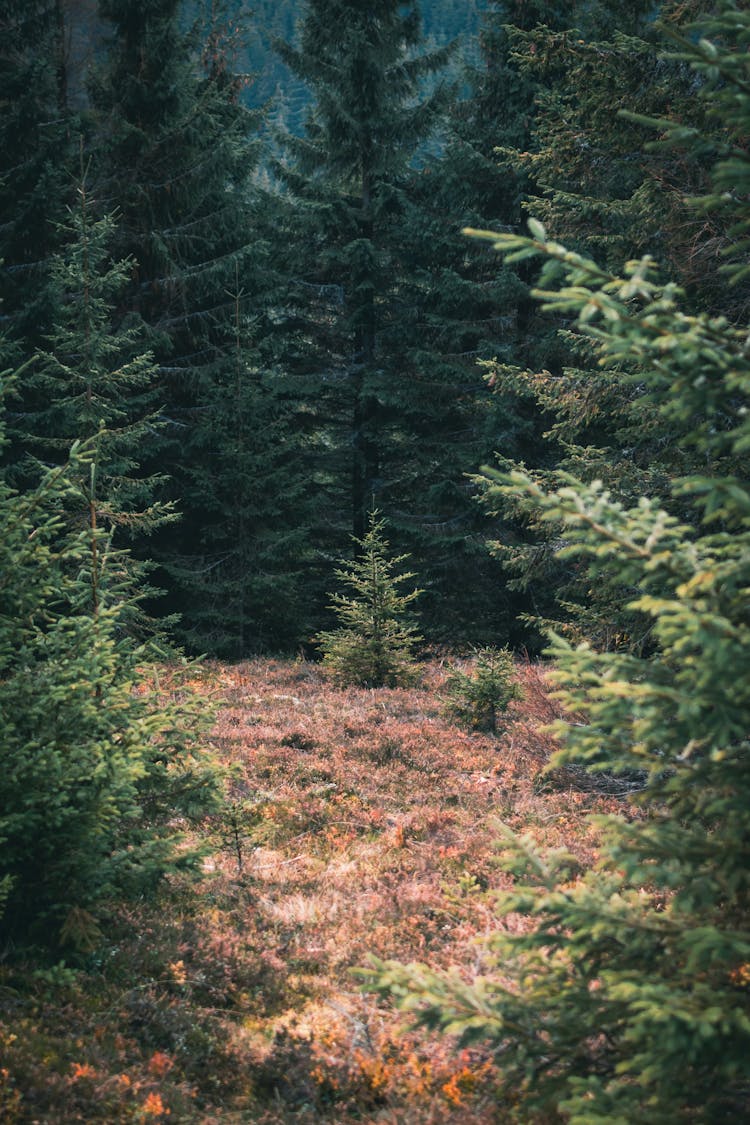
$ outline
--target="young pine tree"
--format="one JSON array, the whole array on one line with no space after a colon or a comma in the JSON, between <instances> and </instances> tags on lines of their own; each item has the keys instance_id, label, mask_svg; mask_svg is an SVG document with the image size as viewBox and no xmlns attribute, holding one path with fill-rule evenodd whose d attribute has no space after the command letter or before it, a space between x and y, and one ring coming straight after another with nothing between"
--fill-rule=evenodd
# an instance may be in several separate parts
<instances>
[{"instance_id":1,"label":"young pine tree","mask_svg":"<svg viewBox=\"0 0 750 1125\"><path fill-rule=\"evenodd\" d=\"M142 569L123 547L173 518L169 506L157 498L165 483L160 475L144 473L140 466L160 424L154 402L154 384L157 372L150 354L143 350L143 326L116 309L127 286L132 263L111 258L118 225L110 215L98 218L84 175L77 188L77 200L61 233L67 243L49 262L49 286L55 321L25 381L26 425L25 443L39 468L65 464L73 442L87 442L92 455L77 471L69 470L68 480L79 489L76 502L69 498L71 525L87 524L91 539L90 589L93 612L115 598L133 607L135 583L140 584L139 598L146 597Z\"/></svg>"},{"instance_id":2,"label":"young pine tree","mask_svg":"<svg viewBox=\"0 0 750 1125\"><path fill-rule=\"evenodd\" d=\"M475 654L473 668L467 673L458 668L452 670L445 683L445 711L472 729L497 734L503 723L503 718L511 702L523 698L522 690L516 681L513 657L508 649L481 648Z\"/></svg>"},{"instance_id":3,"label":"young pine tree","mask_svg":"<svg viewBox=\"0 0 750 1125\"><path fill-rule=\"evenodd\" d=\"M401 594L399 587L414 577L414 573L397 571L408 556L391 557L388 542L384 537L385 523L377 511L372 511L367 532L361 540L354 540L358 550L354 560L336 571L336 575L349 589L349 595L335 594L332 607L341 623L339 629L319 634L318 638L324 657L324 664L338 683L374 688L402 686L415 679L414 648L420 639L409 608L420 594L420 589Z\"/></svg>"},{"instance_id":4,"label":"young pine tree","mask_svg":"<svg viewBox=\"0 0 750 1125\"><path fill-rule=\"evenodd\" d=\"M652 260L630 261L620 277L552 241L536 226L532 238L495 235L499 249L524 257L544 252L553 264L543 296L551 308L572 313L595 341L603 364L635 360L666 426L677 419L703 464L673 480L664 496L643 496L631 507L620 502L601 484L564 476L555 492L546 490L521 470L493 477L493 487L516 496L565 528L566 553L585 560L591 582L613 572L630 592L630 609L653 630L652 656L554 641L555 677L564 705L585 720L559 726L565 745L555 760L592 769L639 770L647 779L636 809L598 819L603 843L597 868L582 875L569 854L542 855L530 836L509 841L507 864L517 883L501 900L502 912L527 915L528 927L498 930L490 942L491 968L472 984L420 967L381 966L380 984L427 1024L470 1039L488 1039L498 1048L506 1103L517 1121L561 1118L576 1125L739 1121L749 1114L750 994L747 987L750 958L750 632L747 594L750 577L750 366L746 347L748 324L735 327L725 318L685 311L679 288L659 282ZM700 206L732 216L737 255L724 272L731 283L747 268L739 249L750 224L746 190L750 169L744 141L750 127L750 12L724 2L716 15L680 41L681 56L693 62L724 135L711 190Z\"/></svg>"},{"instance_id":5,"label":"young pine tree","mask_svg":"<svg viewBox=\"0 0 750 1125\"><path fill-rule=\"evenodd\" d=\"M70 509L80 503L80 482L93 462L94 451L76 445L67 462L45 471L35 486L20 495L0 479L0 740L4 751L0 778L0 888L6 899L0 925L2 953L22 944L89 946L98 940L97 919L115 895L149 893L166 872L191 863L193 858L177 844L176 817L202 816L212 803L216 780L198 744L203 722L190 709L161 707L156 693L142 689L148 653L132 643L127 628L127 604L121 600L91 603L91 573L107 536L102 528L70 524Z\"/></svg>"}]
</instances>

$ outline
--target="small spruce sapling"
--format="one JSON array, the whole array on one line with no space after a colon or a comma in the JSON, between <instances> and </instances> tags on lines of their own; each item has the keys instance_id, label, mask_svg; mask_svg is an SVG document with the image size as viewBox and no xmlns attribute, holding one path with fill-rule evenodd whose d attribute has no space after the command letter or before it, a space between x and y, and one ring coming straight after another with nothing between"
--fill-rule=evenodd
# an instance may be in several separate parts
<instances>
[{"instance_id":1,"label":"small spruce sapling","mask_svg":"<svg viewBox=\"0 0 750 1125\"><path fill-rule=\"evenodd\" d=\"M475 730L496 734L511 702L522 698L522 690L514 678L513 656L507 648L501 649L484 647L476 650L475 668L468 674L455 667L446 682L445 712Z\"/></svg>"},{"instance_id":2,"label":"small spruce sapling","mask_svg":"<svg viewBox=\"0 0 750 1125\"><path fill-rule=\"evenodd\" d=\"M409 556L389 557L389 544L384 535L385 523L376 510L370 514L368 531L362 539L353 538L358 550L355 559L335 571L336 575L351 591L350 595L334 594L332 606L340 622L339 629L320 633L317 638L324 656L324 664L338 684L376 688L407 685L415 680L414 647L420 640L409 607L423 591L417 589L405 594L399 592L400 585L416 576L411 572L398 573L398 568Z\"/></svg>"}]
</instances>

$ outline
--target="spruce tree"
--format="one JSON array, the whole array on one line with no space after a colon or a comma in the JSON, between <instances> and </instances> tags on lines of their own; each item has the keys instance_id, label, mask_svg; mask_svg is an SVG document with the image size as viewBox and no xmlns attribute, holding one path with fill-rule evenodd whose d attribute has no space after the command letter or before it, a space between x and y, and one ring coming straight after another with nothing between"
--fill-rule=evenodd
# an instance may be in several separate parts
<instances>
[{"instance_id":1,"label":"spruce tree","mask_svg":"<svg viewBox=\"0 0 750 1125\"><path fill-rule=\"evenodd\" d=\"M99 7L111 31L108 49L91 88L101 122L102 176L106 195L119 209L120 251L136 262L127 303L146 322L159 371L158 388L164 426L147 462L171 477L169 494L182 511L181 522L140 549L160 563L159 580L170 592L164 606L182 614L182 637L195 649L237 656L262 648L293 644L300 583L294 536L305 531L289 466L280 459L283 424L267 357L259 350L274 292L273 266L257 230L252 179L257 163L259 117L242 107L242 79L231 71L228 48L216 27L202 56L182 29L180 0L103 0ZM276 583L284 584L284 598L272 596Z\"/></svg>"},{"instance_id":2,"label":"spruce tree","mask_svg":"<svg viewBox=\"0 0 750 1125\"><path fill-rule=\"evenodd\" d=\"M148 654L130 640L124 601L91 600L91 582L104 552L105 534L100 528L70 526L69 511L80 502L80 481L94 462L94 450L77 444L64 464L46 471L35 486L20 495L0 479L0 730L4 764L0 776L0 887L5 897L2 925L4 956L16 944L88 948L99 941L99 921L113 897L149 892L167 871L190 865L194 858L177 844L175 817L201 817L210 808L217 783L198 743L203 723L190 707L163 707L153 692L140 690Z\"/></svg>"},{"instance_id":3,"label":"spruce tree","mask_svg":"<svg viewBox=\"0 0 750 1125\"><path fill-rule=\"evenodd\" d=\"M0 97L4 103L0 121L0 296L5 333L12 323L13 337L21 343L21 354L26 359L50 323L45 271L50 257L58 245L55 223L62 221L69 194L68 172L76 163L77 120L69 105L66 52L67 22L62 0L5 0L0 11Z\"/></svg>"},{"instance_id":4,"label":"spruce tree","mask_svg":"<svg viewBox=\"0 0 750 1125\"><path fill-rule=\"evenodd\" d=\"M696 216L685 205L686 198L704 188L710 165L698 148L678 143L668 149L649 143L654 135L639 118L659 118L707 129L705 103L694 97L696 76L679 59L666 59L660 26L678 27L709 2L687 5L669 0L623 4L620 0L601 0L596 5L578 4L571 14L573 33L543 27L518 28L511 31L511 48L518 67L539 90L537 111L527 146L514 145L507 155L520 171L533 178L539 189L524 208L570 245L596 256L607 267L649 251L656 252L671 276L688 285L700 278L701 301L706 301L712 267L706 260L696 269ZM612 129L612 105L627 111Z\"/></svg>"},{"instance_id":5,"label":"spruce tree","mask_svg":"<svg viewBox=\"0 0 750 1125\"><path fill-rule=\"evenodd\" d=\"M336 571L336 576L349 588L350 594L335 594L332 607L340 623L339 629L321 633L317 639L324 654L324 664L339 684L374 688L404 686L415 679L414 648L420 639L409 608L422 591L400 592L399 587L416 576L411 572L398 571L408 556L391 556L385 533L386 524L376 510L370 513L368 531L360 541L355 538L356 554L354 560Z\"/></svg>"},{"instance_id":6,"label":"spruce tree","mask_svg":"<svg viewBox=\"0 0 750 1125\"><path fill-rule=\"evenodd\" d=\"M183 612L182 635L193 650L210 652L233 660L254 652L292 651L313 627L307 593L309 550L306 543L312 488L299 468L300 435L292 428L284 395L284 376L274 369L272 333L264 343L264 317L248 311L238 270L233 295L235 311L227 360L204 391L201 422L193 438L191 462L182 468L182 502L194 538L183 553L173 552L168 568L189 601Z\"/></svg>"},{"instance_id":7,"label":"spruce tree","mask_svg":"<svg viewBox=\"0 0 750 1125\"><path fill-rule=\"evenodd\" d=\"M693 96L696 78L682 61L664 58L663 40L658 42L653 5L606 3L573 7L568 17L576 30L527 25L507 29L513 64L537 90L535 117L524 143L504 147L503 160L535 186L522 207L544 223L571 248L597 255L605 265L655 249L680 282L691 281L691 294L706 308L717 291L717 271L704 269L700 289L691 280L696 222L704 222L685 206L685 191L700 189L708 173L705 151L689 151L684 143L652 146L643 115L687 115L687 120L707 123L704 103ZM522 453L524 462L540 472L556 467L590 479L601 478L626 502L642 492L666 488L671 474L685 471L689 454L678 428L665 431L663 419L652 409L635 365L601 369L587 339L563 312L553 319L545 312L558 338L555 362L521 349L510 361L500 354L488 367L488 376L503 399L519 393L536 404L536 416L545 419L544 435ZM632 616L622 611L628 593L616 585L602 584L592 588L582 567L555 557L554 543L561 529L518 511L512 500L504 504L503 515L511 527L527 524L521 536L498 534L501 555L513 577L509 585L527 589L538 615L574 636L590 635L593 628L610 644L638 645L648 641ZM661 15L669 27L684 16L684 5L662 4ZM613 99L629 111L613 129L611 116ZM509 462L520 459L500 447L497 452Z\"/></svg>"},{"instance_id":8,"label":"spruce tree","mask_svg":"<svg viewBox=\"0 0 750 1125\"><path fill-rule=\"evenodd\" d=\"M471 729L497 734L502 729L505 715L511 702L523 698L523 693L514 677L515 671L512 653L507 649L482 648L475 652L472 669L467 673L454 666L447 679L445 686L445 713L464 723Z\"/></svg>"},{"instance_id":9,"label":"spruce tree","mask_svg":"<svg viewBox=\"0 0 750 1125\"><path fill-rule=\"evenodd\" d=\"M406 539L428 577L433 566L440 576L425 606L425 625L433 635L488 644L500 639L533 644L533 638L515 619L524 606L524 595L513 591L487 548L488 541L517 540L521 531L511 520L481 513L467 475L498 452L509 458L531 459L544 448L541 436L548 422L530 393L521 393L520 381L503 389L488 373L501 364L559 367L563 351L550 319L540 316L529 294L527 269L509 266L499 270L490 250L468 248L461 229L466 225L519 229L523 219L522 203L534 190L533 182L503 152L529 147L539 83L521 69L511 55L509 25L531 28L540 21L562 28L572 16L569 5L491 3L483 15L477 55L465 72L466 94L451 104L444 150L410 177L415 202L400 237L416 283L403 290L402 302L414 308L402 368L428 371L433 400L430 413L417 395L414 409L422 411L425 425L409 448L430 448L430 489L423 487L425 467L420 456L413 457L412 503L399 505L415 523ZM442 476L432 476L442 461Z\"/></svg>"},{"instance_id":10,"label":"spruce tree","mask_svg":"<svg viewBox=\"0 0 750 1125\"><path fill-rule=\"evenodd\" d=\"M480 628L463 598L459 575L468 571L487 595L499 571L484 549L482 518L466 476L495 448L493 397L475 363L478 337L497 308L496 297L472 290L475 306L450 314L448 294L464 293L461 264L467 253L456 231L449 252L440 238L445 202L434 154L455 91L440 79L454 54L451 46L427 52L415 7L388 1L365 8L357 3L309 3L297 46L279 45L283 61L314 90L315 102L304 138L286 138L287 160L277 170L290 194L281 206L281 226L289 232L287 335L289 395L309 436L309 467L319 484L319 504L328 508L318 545L322 553L341 550L341 533L347 523L361 539L372 495L387 514L398 548L411 552L425 586L424 621L433 638L445 640L478 628L477 640L493 640L509 620L486 597L487 615Z\"/></svg>"},{"instance_id":11,"label":"spruce tree","mask_svg":"<svg viewBox=\"0 0 750 1125\"><path fill-rule=\"evenodd\" d=\"M68 480L79 489L69 515L73 525L87 523L95 555L90 574L92 605L98 607L117 597L132 605L136 585L141 601L148 594L143 582L143 571L123 548L172 518L169 506L159 500L158 492L165 486L162 477L145 475L139 467L159 425L154 399L155 366L150 355L143 351L143 326L126 314L118 319L116 309L129 280L131 262L112 260L111 248L116 236L116 224L111 215L98 218L84 175L77 189L77 203L61 233L68 243L49 263L49 287L55 322L26 379L26 399L36 407L26 415L26 446L38 468L64 464L74 442L87 442L92 456L82 465L80 475L69 471Z\"/></svg>"},{"instance_id":12,"label":"spruce tree","mask_svg":"<svg viewBox=\"0 0 750 1125\"><path fill-rule=\"evenodd\" d=\"M501 900L501 911L527 916L529 928L498 931L491 940L490 969L472 984L419 967L380 966L380 985L425 1022L470 1040L489 1039L499 1051L507 1106L519 1122L555 1115L573 1123L735 1121L747 1117L750 1020L747 984L750 938L748 716L750 712L747 601L750 562L748 465L750 372L746 347L747 323L735 327L724 317L689 311L679 286L660 280L652 258L632 260L619 276L549 239L537 225L531 238L497 234L491 240L511 256L548 256L541 297L552 308L575 316L605 365L634 361L665 426L678 421L703 464L671 480L667 491L627 506L602 485L567 476L550 492L523 471L493 475L491 485L563 525L567 552L584 560L592 584L614 572L631 593L630 611L651 625L651 656L553 640L554 675L564 706L584 720L557 725L565 745L553 761L644 778L633 809L599 819L603 846L597 869L581 875L571 855L542 853L531 838L509 839L507 865L517 883ZM724 270L729 282L742 280L741 243L749 222L745 186L750 172L744 140L750 125L749 79L750 14L725 1L716 14L678 38L680 58L691 61L724 139L702 207L731 219L737 241Z\"/></svg>"},{"instance_id":13,"label":"spruce tree","mask_svg":"<svg viewBox=\"0 0 750 1125\"><path fill-rule=\"evenodd\" d=\"M302 263L305 282L338 287L342 299L337 319L339 364L343 366L350 400L351 481L350 524L355 537L364 535L369 504L383 471L382 413L395 389L387 384L377 337L384 324L386 305L394 287L393 247L389 240L392 212L400 210L399 181L416 148L427 140L445 101L441 91L419 99L422 79L443 67L450 52L420 53L420 23L416 8L385 0L365 8L348 0L338 0L333 4L312 0L305 11L298 48L281 42L276 45L285 64L311 87L315 98L304 138L286 138L291 164L279 170L301 204L299 213L308 221L308 234L316 248L313 259Z\"/></svg>"}]
</instances>

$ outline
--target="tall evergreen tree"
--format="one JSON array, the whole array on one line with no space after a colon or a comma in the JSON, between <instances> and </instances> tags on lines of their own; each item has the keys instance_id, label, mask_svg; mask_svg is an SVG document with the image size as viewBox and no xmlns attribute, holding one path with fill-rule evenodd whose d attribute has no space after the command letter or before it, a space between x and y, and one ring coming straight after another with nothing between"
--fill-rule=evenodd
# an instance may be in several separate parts
<instances>
[{"instance_id":1,"label":"tall evergreen tree","mask_svg":"<svg viewBox=\"0 0 750 1125\"><path fill-rule=\"evenodd\" d=\"M0 97L3 103L0 125L0 294L3 321L12 327L13 335L20 343L22 355L27 356L50 323L46 284L46 265L58 244L55 223L62 221L69 196L68 171L75 166L77 129L75 116L69 107L66 50L66 14L63 0L5 0L0 11Z\"/></svg>"},{"instance_id":2,"label":"tall evergreen tree","mask_svg":"<svg viewBox=\"0 0 750 1125\"><path fill-rule=\"evenodd\" d=\"M190 600L183 613L185 638L192 648L235 659L259 651L291 651L311 632L313 619L306 598L308 548L306 542L311 490L297 463L300 438L291 426L284 394L284 379L274 370L272 337L264 341L265 317L248 310L238 270L234 290L234 323L228 327L227 361L219 367L203 395L201 424L194 433L191 462L182 470L182 501L195 536L185 553L173 555L169 568Z\"/></svg>"},{"instance_id":3,"label":"tall evergreen tree","mask_svg":"<svg viewBox=\"0 0 750 1125\"><path fill-rule=\"evenodd\" d=\"M291 280L287 302L289 367L298 380L298 401L308 403L300 418L311 438L310 463L328 503L320 542L330 550L330 528L350 523L356 538L362 539L372 498L385 512L399 547L411 551L425 588L424 622L433 637L457 636L482 619L476 592L494 564L487 563L467 475L494 447L487 416L492 399L470 355L472 328L448 323L443 294L460 279L426 249L439 221L433 197L440 191L430 172L430 141L443 126L452 91L437 78L451 57L451 48L426 53L416 6L387 2L369 5L309 3L300 32L299 46L279 45L283 60L313 91L316 100L303 138L286 138L287 161L278 171L290 194L283 223L292 233L286 267ZM471 598L455 579L463 565L478 579Z\"/></svg>"},{"instance_id":4,"label":"tall evergreen tree","mask_svg":"<svg viewBox=\"0 0 750 1125\"><path fill-rule=\"evenodd\" d=\"M528 83L536 82L536 110L526 140L503 148L503 160L535 187L522 204L525 211L553 225L554 235L609 262L642 253L648 244L661 251L667 237L672 264L679 262L678 278L685 279L696 218L685 206L684 192L705 182L706 158L681 146L649 150L649 134L638 115L678 113L682 104L691 119L705 119L705 109L692 97L697 79L679 60L666 60L658 46L652 4L625 5L608 0L594 6L582 4L568 13L575 30L528 25L506 28L511 61ZM667 436L657 413L651 409L636 369L601 369L588 341L564 315L548 319L557 336L557 357L551 364L544 355L499 356L488 370L492 383L503 397L520 393L536 403L537 415L546 419L546 435L525 451L526 464L542 470L555 466L605 481L624 498L664 486L671 473L683 469L685 452L677 429ZM621 589L591 588L581 568L556 559L553 546L560 529L533 520L522 537L498 535L504 560L517 577L512 584L529 588L540 616L556 618L565 629L591 628L596 617L611 643L640 643L631 618L620 612L627 599ZM611 124L612 97L632 113L615 129ZM684 6L663 4L660 12L668 23L679 18ZM699 298L705 304L711 284L707 277ZM504 516L519 515L510 501ZM547 592L557 591L557 608Z\"/></svg>"},{"instance_id":5,"label":"tall evergreen tree","mask_svg":"<svg viewBox=\"0 0 750 1125\"><path fill-rule=\"evenodd\" d=\"M522 202L534 189L533 182L500 151L529 146L539 85L513 62L507 24L530 28L540 20L562 27L570 16L570 5L492 3L484 14L478 55L466 72L467 93L451 105L444 152L411 177L417 203L403 237L405 252L418 267L418 287L412 288L411 303L419 309L409 339L415 363L439 374L444 396L435 402L443 419L454 419L448 434L432 415L426 418L436 440L453 453L452 488L440 477L432 485L433 510L442 511L444 522L433 537L441 560L442 580L435 610L440 617L451 602L444 589L460 591L458 619L452 622L452 635L485 643L500 639L533 644L532 636L515 621L525 598L512 590L487 550L488 541L519 538L520 530L509 520L488 519L475 504L476 491L463 476L497 453L522 459L539 451L546 419L531 395L522 393L521 382L502 390L486 371L487 362L560 366L562 349L549 318L541 317L529 293L527 271L509 266L499 270L490 252L468 248L461 228L478 225L517 229L522 221ZM429 527L420 544L412 547L418 557L429 548ZM418 479L425 467L417 459L413 467Z\"/></svg>"},{"instance_id":6,"label":"tall evergreen tree","mask_svg":"<svg viewBox=\"0 0 750 1125\"><path fill-rule=\"evenodd\" d=\"M378 334L387 323L395 280L392 242L393 216L401 211L400 182L416 149L427 140L445 103L442 90L419 98L422 79L444 66L449 52L420 54L420 21L415 5L404 6L392 0L380 0L366 8L349 0L338 0L333 4L310 0L302 23L299 48L279 42L281 56L291 70L311 86L316 99L304 139L288 138L287 145L292 162L283 172L286 182L305 205L311 220L312 262L304 262L305 281L340 286L343 299L338 320L340 361L346 365L351 405L351 521L354 535L363 537L373 493L379 490L385 444L381 436L383 414L396 390L392 373L382 369L389 357L379 349Z\"/></svg>"},{"instance_id":7,"label":"tall evergreen tree","mask_svg":"<svg viewBox=\"0 0 750 1125\"><path fill-rule=\"evenodd\" d=\"M127 284L132 263L112 260L110 250L117 227L110 215L97 219L84 176L78 187L76 209L71 211L64 229L67 246L50 260L49 287L55 322L27 378L27 399L36 409L27 414L25 442L37 465L48 466L63 464L74 442L88 442L93 456L83 464L80 476L70 470L69 483L78 487L78 498L71 506L70 517L73 524L87 523L97 557L90 571L92 606L99 607L114 598L134 605L134 583L140 583L139 599L147 597L143 571L123 548L172 518L168 505L160 501L158 493L164 486L163 478L143 475L140 465L159 425L153 400L156 369L149 354L143 352L143 327L127 315L117 324L114 310Z\"/></svg>"},{"instance_id":8,"label":"tall evergreen tree","mask_svg":"<svg viewBox=\"0 0 750 1125\"><path fill-rule=\"evenodd\" d=\"M555 268L546 270L544 298L552 307L575 315L606 365L635 361L666 427L677 417L702 464L673 479L664 495L643 495L633 507L622 503L602 485L567 476L555 491L546 491L522 471L493 478L495 486L562 523L568 551L584 559L592 585L613 570L630 593L630 611L649 623L654 637L651 656L554 641L555 678L567 709L584 720L559 724L565 746L555 760L645 779L634 810L601 819L602 853L597 869L581 876L571 855L542 855L530 836L510 843L508 865L517 883L502 899L502 910L526 915L530 926L500 931L493 937L490 972L470 985L419 966L383 968L380 982L426 1022L470 1039L488 1038L498 1047L511 1111L519 1122L555 1115L572 1123L734 1121L747 1116L750 1025L747 978L750 940L748 716L750 712L747 595L750 571L747 323L734 327L725 317L684 310L685 296L674 283L661 283L652 259L631 260L619 276L543 237L538 228L533 239L498 234L493 241L506 252L525 256L545 253ZM727 261L726 278L738 284L746 265L741 252L749 222L746 191L750 170L745 142L750 124L750 13L728 1L679 41L681 57L692 61L703 81L702 92L724 138L703 207L732 221L737 259Z\"/></svg>"},{"instance_id":9,"label":"tall evergreen tree","mask_svg":"<svg viewBox=\"0 0 750 1125\"><path fill-rule=\"evenodd\" d=\"M274 286L266 248L257 238L251 178L257 162L257 118L241 106L241 80L232 73L218 28L200 62L190 39L180 30L180 0L102 0L100 8L112 31L108 52L92 89L102 121L106 196L120 211L121 250L136 262L128 303L147 323L160 372L159 389L165 424L152 460L172 478L171 495L183 512L182 522L153 544L170 597L167 605L182 614L184 636L194 647L239 655L258 647L289 643L296 598L269 601L275 578L289 568L290 538L294 490L279 458L278 411L271 382L259 378L263 362L256 344ZM278 630L271 627L272 610L278 614Z\"/></svg>"},{"instance_id":10,"label":"tall evergreen tree","mask_svg":"<svg viewBox=\"0 0 750 1125\"><path fill-rule=\"evenodd\" d=\"M533 177L539 189L525 209L568 243L595 254L607 265L636 256L647 247L656 252L675 278L687 283L705 272L705 265L694 271L691 248L696 232L696 217L685 204L686 198L705 187L710 165L697 149L680 143L670 150L650 144L653 135L637 117L680 120L685 129L695 123L706 129L705 106L695 97L696 77L679 59L665 59L659 25L680 26L706 2L687 5L669 0L623 4L618 0L600 0L595 5L581 4L571 13L575 35L543 26L512 29L511 48L518 67L539 88L538 107L528 144L507 153L518 169ZM613 129L611 116L613 104L627 109ZM708 278L704 276L701 300L705 301Z\"/></svg>"}]
</instances>

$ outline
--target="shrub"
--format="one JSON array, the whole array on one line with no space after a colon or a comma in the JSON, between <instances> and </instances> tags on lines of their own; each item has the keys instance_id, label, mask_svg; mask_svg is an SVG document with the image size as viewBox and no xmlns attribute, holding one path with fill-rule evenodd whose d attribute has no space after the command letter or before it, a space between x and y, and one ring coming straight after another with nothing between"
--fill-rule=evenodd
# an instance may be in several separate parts
<instances>
[{"instance_id":1,"label":"shrub","mask_svg":"<svg viewBox=\"0 0 750 1125\"><path fill-rule=\"evenodd\" d=\"M514 667L512 655L508 650L485 647L476 651L474 668L469 675L455 668L447 679L445 689L445 711L472 729L497 734L499 717L505 715L511 702L522 697L522 690L514 678Z\"/></svg>"}]
</instances>

